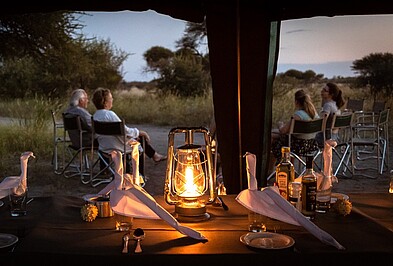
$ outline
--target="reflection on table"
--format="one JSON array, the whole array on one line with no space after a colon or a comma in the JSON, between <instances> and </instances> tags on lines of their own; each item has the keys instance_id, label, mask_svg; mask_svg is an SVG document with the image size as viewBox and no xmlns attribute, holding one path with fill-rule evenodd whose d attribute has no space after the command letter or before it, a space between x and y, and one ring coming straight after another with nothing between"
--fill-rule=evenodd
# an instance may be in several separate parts
<instances>
[{"instance_id":1,"label":"reflection on table","mask_svg":"<svg viewBox=\"0 0 393 266\"><path fill-rule=\"evenodd\" d=\"M327 246L301 227L291 225L270 219L267 224L267 230L291 236L295 241L295 245L290 248L281 250L268 250L251 248L240 242L240 237L248 232L248 211L235 201L235 195L221 196L230 209L226 211L221 207L208 206L208 211L211 216L210 220L204 222L184 224L201 232L209 241L201 242L183 235L161 220L134 219L133 228L142 227L147 235L142 242L143 253L133 254L136 242L130 239L130 253L122 254L122 238L125 233L114 231L114 217L106 218L98 218L91 223L81 220L80 210L84 202L81 198L66 196L36 198L28 205L28 215L24 217L10 217L7 201L0 209L0 232L18 235L19 240L13 252L1 252L0 261L39 263L45 262L50 264L81 263L113 265L119 263L151 265L155 263L162 265L170 264L201 265L214 261L222 261L229 265L246 265L252 263L261 265L268 263L298 265L336 265L349 259L354 263L375 264L376 260L392 259L393 253L393 194L351 194L350 198L354 206L351 215L344 217L332 212L325 214L318 214L314 223L330 234L347 249L342 252L331 246ZM173 206L168 206L161 197L156 197L157 202L171 212L175 211Z\"/></svg>"}]
</instances>

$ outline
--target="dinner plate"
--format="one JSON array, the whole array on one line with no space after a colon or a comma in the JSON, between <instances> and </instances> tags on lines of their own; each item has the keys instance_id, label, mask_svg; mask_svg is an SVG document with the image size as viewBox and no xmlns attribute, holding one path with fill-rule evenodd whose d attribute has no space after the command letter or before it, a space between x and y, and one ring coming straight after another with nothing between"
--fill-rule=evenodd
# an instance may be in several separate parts
<instances>
[{"instance_id":1,"label":"dinner plate","mask_svg":"<svg viewBox=\"0 0 393 266\"><path fill-rule=\"evenodd\" d=\"M14 244L18 241L18 237L14 235L10 234L0 233L0 248L5 248L10 246Z\"/></svg>"},{"instance_id":2,"label":"dinner plate","mask_svg":"<svg viewBox=\"0 0 393 266\"><path fill-rule=\"evenodd\" d=\"M339 199L345 200L349 200L349 196L345 194L339 193L331 193L331 204L333 204Z\"/></svg>"},{"instance_id":3,"label":"dinner plate","mask_svg":"<svg viewBox=\"0 0 393 266\"><path fill-rule=\"evenodd\" d=\"M295 242L293 238L289 236L281 234L268 232L260 232L256 233L249 233L245 234L240 237L240 241L245 244L251 247L263 249L281 249L288 248L294 245Z\"/></svg>"}]
</instances>

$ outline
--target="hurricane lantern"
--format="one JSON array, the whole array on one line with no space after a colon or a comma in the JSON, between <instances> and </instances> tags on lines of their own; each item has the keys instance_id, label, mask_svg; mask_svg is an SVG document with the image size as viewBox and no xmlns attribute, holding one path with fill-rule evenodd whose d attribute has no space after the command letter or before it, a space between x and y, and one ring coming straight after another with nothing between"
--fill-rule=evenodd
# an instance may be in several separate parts
<instances>
[{"instance_id":1,"label":"hurricane lantern","mask_svg":"<svg viewBox=\"0 0 393 266\"><path fill-rule=\"evenodd\" d=\"M207 129L202 127L196 128L180 128L179 127L171 130L168 136L168 158L164 194L166 202L171 205L175 205L175 211L174 215L177 220L185 222L197 222L207 220L211 217L206 211L206 205L212 204L216 200L215 171L212 156L211 138L210 133ZM174 144L178 134L183 134L185 143L175 149ZM204 136L201 143L194 143L194 135Z\"/></svg>"}]
</instances>

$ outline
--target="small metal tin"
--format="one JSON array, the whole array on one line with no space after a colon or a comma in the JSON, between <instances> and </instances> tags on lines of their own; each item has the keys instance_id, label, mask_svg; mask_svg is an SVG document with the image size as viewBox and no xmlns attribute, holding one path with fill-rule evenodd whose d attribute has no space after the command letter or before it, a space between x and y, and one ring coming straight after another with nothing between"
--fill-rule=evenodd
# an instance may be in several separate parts
<instances>
[{"instance_id":1,"label":"small metal tin","mask_svg":"<svg viewBox=\"0 0 393 266\"><path fill-rule=\"evenodd\" d=\"M114 215L114 212L111 207L110 205L110 201L109 197L106 197L102 195L96 195L86 198L86 200L87 202L95 205L98 209L98 214L97 216L102 218L115 216Z\"/></svg>"}]
</instances>

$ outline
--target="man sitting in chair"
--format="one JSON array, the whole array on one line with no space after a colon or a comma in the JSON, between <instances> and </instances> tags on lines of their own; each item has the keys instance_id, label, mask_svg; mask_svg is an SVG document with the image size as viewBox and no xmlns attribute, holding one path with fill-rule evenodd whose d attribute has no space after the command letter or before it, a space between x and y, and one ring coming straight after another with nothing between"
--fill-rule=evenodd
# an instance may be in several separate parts
<instances>
[{"instance_id":1,"label":"man sitting in chair","mask_svg":"<svg viewBox=\"0 0 393 266\"><path fill-rule=\"evenodd\" d=\"M79 115L81 120L83 130L87 130L82 134L82 142L85 147L91 146L91 115L87 109L89 101L88 96L85 90L81 89L76 89L71 93L71 97L70 99L68 108L63 112L67 114ZM76 140L79 146L79 133L71 131L67 133L69 133L70 138L73 143L73 145Z\"/></svg>"}]
</instances>

